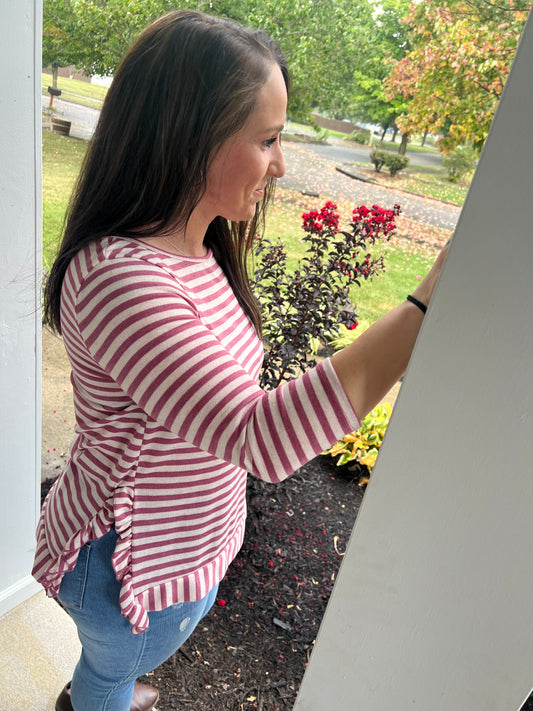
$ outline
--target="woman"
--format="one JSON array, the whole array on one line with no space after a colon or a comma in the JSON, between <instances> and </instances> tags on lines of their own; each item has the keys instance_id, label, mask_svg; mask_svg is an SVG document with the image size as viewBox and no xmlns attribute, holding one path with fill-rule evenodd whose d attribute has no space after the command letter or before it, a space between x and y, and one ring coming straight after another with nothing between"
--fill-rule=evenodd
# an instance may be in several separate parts
<instances>
[{"instance_id":1,"label":"woman","mask_svg":"<svg viewBox=\"0 0 533 711\"><path fill-rule=\"evenodd\" d=\"M194 12L178 11L151 24L126 55L111 86L69 210L62 244L45 289L45 321L62 335L71 364L77 424L69 461L45 502L39 526L34 575L68 609L77 626L83 650L72 680L57 700L56 711L121 711L152 708L158 692L135 682L136 677L155 668L179 648L214 601L217 586L243 541L246 472L271 482L280 481L346 433L357 428L361 419L404 372L442 263L442 256L409 300L379 321L353 344L293 382L266 394L256 385L262 359L260 314L246 277L246 254L264 213L273 181L285 173L280 141L287 105L288 71L279 49L266 35Z\"/></svg>"}]
</instances>

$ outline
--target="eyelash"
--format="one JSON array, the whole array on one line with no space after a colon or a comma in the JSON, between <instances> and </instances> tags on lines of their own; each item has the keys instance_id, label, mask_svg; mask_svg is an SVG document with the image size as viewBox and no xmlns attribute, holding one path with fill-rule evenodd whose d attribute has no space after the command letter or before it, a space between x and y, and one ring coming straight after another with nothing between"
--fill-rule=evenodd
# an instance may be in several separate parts
<instances>
[{"instance_id":1,"label":"eyelash","mask_svg":"<svg viewBox=\"0 0 533 711\"><path fill-rule=\"evenodd\" d=\"M279 138L280 143L281 141L281 136L276 136L264 141L264 145L266 148L270 148Z\"/></svg>"}]
</instances>

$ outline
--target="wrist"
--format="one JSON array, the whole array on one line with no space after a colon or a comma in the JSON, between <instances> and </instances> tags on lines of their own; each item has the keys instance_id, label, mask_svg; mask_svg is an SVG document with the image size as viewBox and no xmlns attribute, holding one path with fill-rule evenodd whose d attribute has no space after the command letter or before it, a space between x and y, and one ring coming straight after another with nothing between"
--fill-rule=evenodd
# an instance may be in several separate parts
<instances>
[{"instance_id":1,"label":"wrist","mask_svg":"<svg viewBox=\"0 0 533 711\"><path fill-rule=\"evenodd\" d=\"M414 295L409 294L406 298L406 300L413 304L415 306L424 314L426 313L427 309L427 305L421 300L416 296Z\"/></svg>"},{"instance_id":2,"label":"wrist","mask_svg":"<svg viewBox=\"0 0 533 711\"><path fill-rule=\"evenodd\" d=\"M427 308L430 302L434 286L434 284L429 282L428 277L421 283L418 286L415 290L411 292L411 296L423 304Z\"/></svg>"}]
</instances>

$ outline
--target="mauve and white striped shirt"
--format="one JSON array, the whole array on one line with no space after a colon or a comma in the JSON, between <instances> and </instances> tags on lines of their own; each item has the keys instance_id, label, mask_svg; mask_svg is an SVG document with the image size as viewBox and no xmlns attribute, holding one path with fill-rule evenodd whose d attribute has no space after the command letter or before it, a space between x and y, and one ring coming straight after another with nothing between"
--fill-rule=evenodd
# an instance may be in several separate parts
<instances>
[{"instance_id":1,"label":"mauve and white striped shirt","mask_svg":"<svg viewBox=\"0 0 533 711\"><path fill-rule=\"evenodd\" d=\"M268 482L279 482L360 423L328 359L301 377L266 394L256 383L263 357L262 346L212 254L199 258L172 255L131 239L111 237L91 243L71 261L64 280L61 309L63 339L71 364L77 429L67 465L45 500L37 533L37 547L33 573L51 596L57 595L64 573L74 568L81 546L104 535L114 525L119 536L112 562L118 579L122 583L120 605L135 634L148 628L147 611L160 610L176 602L200 600L223 576L242 543L246 513L245 492L247 471Z\"/></svg>"}]
</instances>

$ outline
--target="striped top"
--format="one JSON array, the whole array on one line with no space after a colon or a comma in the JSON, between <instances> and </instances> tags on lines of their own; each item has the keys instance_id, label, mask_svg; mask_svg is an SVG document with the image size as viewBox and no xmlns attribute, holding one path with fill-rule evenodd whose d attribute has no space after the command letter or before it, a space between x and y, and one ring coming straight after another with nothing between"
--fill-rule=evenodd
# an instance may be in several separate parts
<instances>
[{"instance_id":1,"label":"striped top","mask_svg":"<svg viewBox=\"0 0 533 711\"><path fill-rule=\"evenodd\" d=\"M102 536L114 525L119 536L112 562L121 587L120 606L136 634L148 628L147 611L160 610L176 602L200 600L223 576L242 543L246 511L245 494L247 472L270 482L279 482L360 423L328 359L298 379L267 393L256 384L263 357L262 346L211 252L200 258L173 255L131 239L112 237L92 242L71 261L64 280L61 308L63 338L71 365L77 428L67 465L47 497L40 517L33 574L53 597L57 594L63 575L74 567L81 546Z\"/></svg>"}]
</instances>

